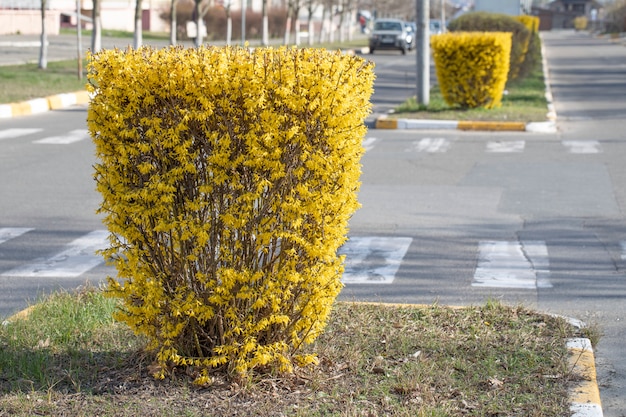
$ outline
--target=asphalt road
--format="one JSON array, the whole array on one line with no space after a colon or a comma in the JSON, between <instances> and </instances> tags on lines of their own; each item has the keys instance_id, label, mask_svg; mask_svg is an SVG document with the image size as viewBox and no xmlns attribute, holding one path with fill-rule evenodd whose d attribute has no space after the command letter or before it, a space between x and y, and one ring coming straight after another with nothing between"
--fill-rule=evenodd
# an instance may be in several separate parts
<instances>
[{"instance_id":1,"label":"asphalt road","mask_svg":"<svg viewBox=\"0 0 626 417\"><path fill-rule=\"evenodd\" d=\"M604 334L596 350L598 375L605 417L626 416L625 312L626 280L626 166L626 125L626 50L623 46L573 32L544 33L544 37L559 128L557 134L441 131L393 131L371 130L366 138L360 199L363 206L351 221L350 244L346 246L348 265L342 299L463 305L484 303L490 297L572 317L599 325ZM100 263L83 271L78 265L90 261L88 252L100 243L101 220L95 213L99 200L92 181L93 146L85 134L86 108L77 107L44 114L0 121L0 247L0 315L7 315L27 305L25 300L59 287L72 288L87 281L97 283L113 271ZM379 112L415 93L410 68L416 62L414 53L404 56L390 52L370 56L378 64L374 108Z\"/></svg>"}]
</instances>

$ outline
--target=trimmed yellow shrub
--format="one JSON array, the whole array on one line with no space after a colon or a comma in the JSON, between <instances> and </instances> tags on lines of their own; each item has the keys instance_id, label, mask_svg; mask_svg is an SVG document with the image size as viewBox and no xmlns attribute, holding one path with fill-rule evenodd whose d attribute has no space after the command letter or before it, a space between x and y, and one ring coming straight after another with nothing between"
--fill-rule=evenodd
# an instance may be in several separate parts
<instances>
[{"instance_id":1,"label":"trimmed yellow shrub","mask_svg":"<svg viewBox=\"0 0 626 417\"><path fill-rule=\"evenodd\" d=\"M529 45L531 33L527 27L511 16L505 14L485 12L480 11L463 14L448 24L450 31L457 32L508 32L512 33L511 49L509 63L509 72L506 79L510 82L519 78L520 74L520 68L524 61Z\"/></svg>"},{"instance_id":2,"label":"trimmed yellow shrub","mask_svg":"<svg viewBox=\"0 0 626 417\"><path fill-rule=\"evenodd\" d=\"M538 16L524 15L521 15L517 16L513 16L513 18L524 25L531 33L535 33L539 31L540 19Z\"/></svg>"},{"instance_id":3,"label":"trimmed yellow shrub","mask_svg":"<svg viewBox=\"0 0 626 417\"><path fill-rule=\"evenodd\" d=\"M535 68L541 60L541 40L539 36L539 32L540 18L536 16L524 15L514 16L514 19L523 24L531 33L524 57L517 74L517 79L522 79L527 77Z\"/></svg>"},{"instance_id":4,"label":"trimmed yellow shrub","mask_svg":"<svg viewBox=\"0 0 626 417\"><path fill-rule=\"evenodd\" d=\"M470 108L480 107L491 108L499 106L507 79L511 44L511 34L503 32L451 32L430 37L438 80L443 97L449 105Z\"/></svg>"},{"instance_id":5,"label":"trimmed yellow shrub","mask_svg":"<svg viewBox=\"0 0 626 417\"><path fill-rule=\"evenodd\" d=\"M155 378L165 378L174 367L186 367L199 384L209 384L212 370L223 369L236 378L247 378L255 368L289 372L294 365L315 362L315 356L301 354L301 347L315 339L323 331L331 306L342 286L343 258L336 253L346 239L348 220L357 208L364 120L369 112L374 75L371 64L359 58L317 49L221 48L105 50L89 57L90 90L94 95L88 110L88 126L96 146L95 180L103 199L99 210L110 232L110 247L102 253L117 266L117 279L109 278L109 293L123 301L117 318L148 338L150 348L156 352Z\"/></svg>"},{"instance_id":6,"label":"trimmed yellow shrub","mask_svg":"<svg viewBox=\"0 0 626 417\"><path fill-rule=\"evenodd\" d=\"M586 16L579 16L575 18L574 19L574 28L578 31L579 31L587 29L588 25L588 20Z\"/></svg>"}]
</instances>

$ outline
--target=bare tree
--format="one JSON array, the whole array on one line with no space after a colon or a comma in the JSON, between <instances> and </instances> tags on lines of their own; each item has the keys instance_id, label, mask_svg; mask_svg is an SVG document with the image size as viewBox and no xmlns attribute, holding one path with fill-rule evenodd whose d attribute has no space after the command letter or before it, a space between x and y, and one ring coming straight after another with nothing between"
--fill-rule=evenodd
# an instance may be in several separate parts
<instances>
[{"instance_id":1,"label":"bare tree","mask_svg":"<svg viewBox=\"0 0 626 417\"><path fill-rule=\"evenodd\" d=\"M41 69L47 69L47 39L46 16L47 0L41 0L41 29L40 43L41 41L40 49L39 62L38 67Z\"/></svg>"},{"instance_id":2,"label":"bare tree","mask_svg":"<svg viewBox=\"0 0 626 417\"><path fill-rule=\"evenodd\" d=\"M204 24L203 20L205 15L208 11L210 6L210 1L198 0L194 0L194 14L196 26L196 36L194 44L197 47L202 45L204 33L203 32Z\"/></svg>"},{"instance_id":3,"label":"bare tree","mask_svg":"<svg viewBox=\"0 0 626 417\"><path fill-rule=\"evenodd\" d=\"M322 43L326 34L326 17L328 13L328 9L324 1L321 5L322 9L322 10L319 35L318 39L319 43Z\"/></svg>"},{"instance_id":4,"label":"bare tree","mask_svg":"<svg viewBox=\"0 0 626 417\"><path fill-rule=\"evenodd\" d=\"M101 13L101 0L92 0L92 7L93 5L92 14L92 18L93 26L91 42L91 49L93 53L100 51L102 47L102 39L101 32L102 34Z\"/></svg>"},{"instance_id":5,"label":"bare tree","mask_svg":"<svg viewBox=\"0 0 626 417\"><path fill-rule=\"evenodd\" d=\"M339 0L338 5L337 12L339 19L338 25L337 25L339 33L339 42L344 42L345 40L344 22L345 18L345 9L344 0Z\"/></svg>"},{"instance_id":6,"label":"bare tree","mask_svg":"<svg viewBox=\"0 0 626 417\"><path fill-rule=\"evenodd\" d=\"M287 6L287 11L285 24L284 41L284 45L288 45L289 43L291 29L292 21L293 0L289 0Z\"/></svg>"},{"instance_id":7,"label":"bare tree","mask_svg":"<svg viewBox=\"0 0 626 417\"><path fill-rule=\"evenodd\" d=\"M307 16L308 43L309 46L313 45L314 41L314 31L315 33L313 22L313 16L316 10L319 5L315 0L306 0Z\"/></svg>"},{"instance_id":8,"label":"bare tree","mask_svg":"<svg viewBox=\"0 0 626 417\"><path fill-rule=\"evenodd\" d=\"M292 24L295 20L296 31L299 31L299 22L298 18L300 7L300 0L289 0L287 4L287 12L285 28L284 43L286 45L288 45L290 41L290 35ZM296 36L296 43L298 43L298 39Z\"/></svg>"},{"instance_id":9,"label":"bare tree","mask_svg":"<svg viewBox=\"0 0 626 417\"><path fill-rule=\"evenodd\" d=\"M142 46L142 0L136 0L136 4L134 22L134 41L133 45L135 49L137 49Z\"/></svg>"}]
</instances>

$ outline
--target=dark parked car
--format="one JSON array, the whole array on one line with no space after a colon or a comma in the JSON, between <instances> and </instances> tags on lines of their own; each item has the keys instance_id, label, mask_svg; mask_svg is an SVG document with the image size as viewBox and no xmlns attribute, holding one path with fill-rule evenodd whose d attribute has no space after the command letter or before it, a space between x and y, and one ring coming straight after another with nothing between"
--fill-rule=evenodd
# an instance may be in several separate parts
<instances>
[{"instance_id":1,"label":"dark parked car","mask_svg":"<svg viewBox=\"0 0 626 417\"><path fill-rule=\"evenodd\" d=\"M369 39L370 53L374 53L375 50L380 49L395 49L399 50L405 55L409 47L407 40L407 36L409 33L404 21L397 19L379 19L374 22L373 29Z\"/></svg>"}]
</instances>

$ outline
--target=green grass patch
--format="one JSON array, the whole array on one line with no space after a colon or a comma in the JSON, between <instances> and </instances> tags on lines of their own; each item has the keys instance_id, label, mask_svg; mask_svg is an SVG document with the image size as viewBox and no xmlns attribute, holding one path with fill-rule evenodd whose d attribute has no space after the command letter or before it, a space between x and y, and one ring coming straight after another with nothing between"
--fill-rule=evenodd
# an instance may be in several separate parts
<instances>
[{"instance_id":1,"label":"green grass patch","mask_svg":"<svg viewBox=\"0 0 626 417\"><path fill-rule=\"evenodd\" d=\"M37 63L8 66L0 66L0 104L14 103L31 99L45 97L51 95L85 90L86 79L79 80L78 60L67 60L69 61L49 62L45 70L39 69ZM83 72L87 63L83 62L82 66Z\"/></svg>"},{"instance_id":2,"label":"green grass patch","mask_svg":"<svg viewBox=\"0 0 626 417\"><path fill-rule=\"evenodd\" d=\"M310 349L318 353L320 363L317 367L297 369L293 375L258 375L246 385L239 385L218 372L213 375L213 384L206 389L192 386L192 377L181 372L164 381L155 381L148 370L153 357L143 349L146 343L110 317L118 305L97 290L89 289L72 294L57 294L35 305L27 318L11 320L0 327L0 415L27 416L35 415L118 416L152 415L219 416L225 415L354 416L360 415L419 416L562 416L568 414L568 384L577 377L568 369L565 339L579 334L564 319L537 313L520 306L510 307L492 301L483 306L458 309L435 305L427 307L337 303L331 315L327 330Z\"/></svg>"}]
</instances>

